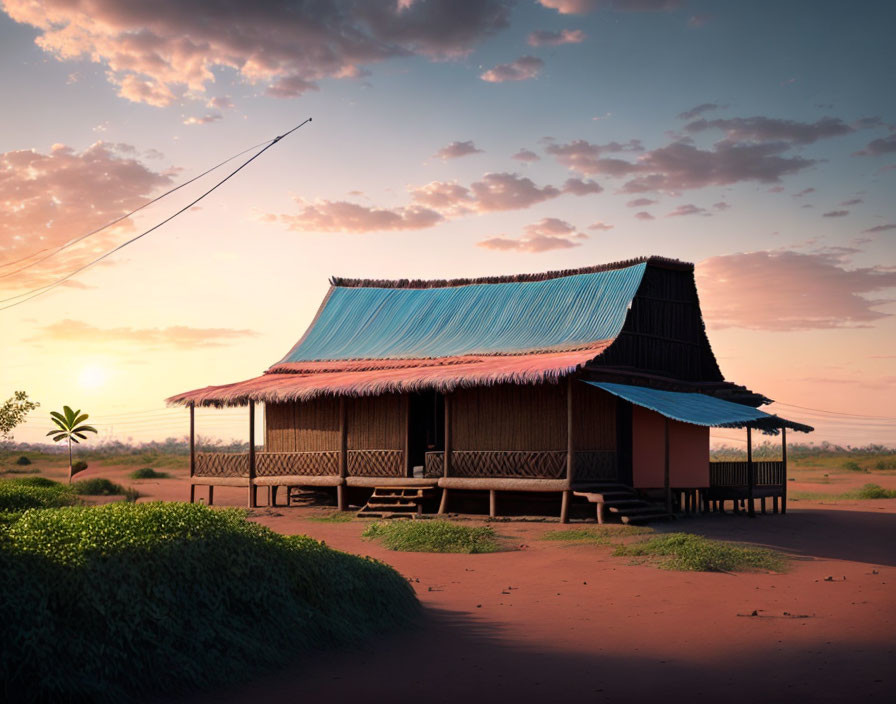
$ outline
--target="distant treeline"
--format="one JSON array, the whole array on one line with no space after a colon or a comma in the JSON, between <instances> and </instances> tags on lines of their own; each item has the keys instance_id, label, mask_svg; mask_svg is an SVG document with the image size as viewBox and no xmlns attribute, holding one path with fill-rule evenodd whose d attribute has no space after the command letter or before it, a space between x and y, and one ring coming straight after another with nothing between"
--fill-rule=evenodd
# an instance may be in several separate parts
<instances>
[{"instance_id":1,"label":"distant treeline","mask_svg":"<svg viewBox=\"0 0 896 704\"><path fill-rule=\"evenodd\" d=\"M824 441L820 444L808 443L787 443L788 459L800 459L810 457L844 457L867 456L888 456L896 453L896 448L878 444L871 444L863 446L838 445ZM739 460L746 459L747 453L745 447L733 447L722 445L711 449L710 456L712 460ZM753 457L758 460L767 459L781 459L781 442L768 441L753 446Z\"/></svg>"},{"instance_id":2,"label":"distant treeline","mask_svg":"<svg viewBox=\"0 0 896 704\"><path fill-rule=\"evenodd\" d=\"M126 443L115 440L107 440L82 446L78 450L78 457L105 457L129 455L189 455L189 437L179 438L172 438L161 441L154 441L138 443ZM68 451L64 444L10 442L0 444L0 450L8 452L32 452L48 454L62 454ZM196 451L248 452L249 447L248 442L240 442L233 440L229 442L196 436Z\"/></svg>"}]
</instances>

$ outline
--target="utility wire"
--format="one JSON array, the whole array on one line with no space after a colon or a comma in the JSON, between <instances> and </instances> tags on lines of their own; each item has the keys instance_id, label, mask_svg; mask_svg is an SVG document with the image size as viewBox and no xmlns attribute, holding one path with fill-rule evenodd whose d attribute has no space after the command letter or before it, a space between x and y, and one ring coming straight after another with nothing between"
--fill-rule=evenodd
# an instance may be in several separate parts
<instances>
[{"instance_id":1,"label":"utility wire","mask_svg":"<svg viewBox=\"0 0 896 704\"><path fill-rule=\"evenodd\" d=\"M772 405L776 404L792 408L797 408L803 410L814 411L827 414L837 415L857 418L870 419L891 420L896 421L896 417L869 415L852 414L843 412L818 409L790 404L778 401L774 401Z\"/></svg>"},{"instance_id":2,"label":"utility wire","mask_svg":"<svg viewBox=\"0 0 896 704\"><path fill-rule=\"evenodd\" d=\"M230 157L192 178L172 188L131 211L85 234L71 240L59 246L43 257L12 271L0 275L1 279L23 271L52 257L79 242L115 225L175 192L198 180L233 160L245 154L269 143L274 140L266 140ZM0 268L4 268L33 257L47 250L46 248L20 259L0 264Z\"/></svg>"},{"instance_id":3,"label":"utility wire","mask_svg":"<svg viewBox=\"0 0 896 704\"><path fill-rule=\"evenodd\" d=\"M161 227L192 207L218 188L270 148L309 122L312 118L309 118L282 135L278 136L228 175L198 197L159 223L78 268L66 275L49 284L6 299L0 299L0 304L20 298L24 300L0 307L0 311L9 309L50 291L81 272L89 268Z\"/></svg>"}]
</instances>

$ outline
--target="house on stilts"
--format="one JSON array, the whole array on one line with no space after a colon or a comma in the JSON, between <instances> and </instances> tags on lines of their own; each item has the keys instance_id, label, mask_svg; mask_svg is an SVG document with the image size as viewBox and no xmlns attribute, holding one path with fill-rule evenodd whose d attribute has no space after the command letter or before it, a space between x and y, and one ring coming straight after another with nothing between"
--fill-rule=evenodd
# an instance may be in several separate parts
<instances>
[{"instance_id":1,"label":"house on stilts","mask_svg":"<svg viewBox=\"0 0 896 704\"><path fill-rule=\"evenodd\" d=\"M246 486L249 506L256 506L258 487L268 487L268 500L276 503L277 487L313 487L333 493L340 509L367 503L369 512L419 510L428 499L443 512L488 498L489 514L510 511L519 501L539 501L566 521L571 510L595 504L598 521L616 513L625 521L649 520L675 511L724 510L726 500L753 513L756 500L786 512L786 429L809 432L812 428L757 409L771 400L723 378L705 333L692 264L657 256L544 274L436 281L331 279L331 286L309 328L287 355L258 378L176 394L167 402L190 407L191 502L197 486L207 485L211 504L214 485ZM194 407L248 406L250 444L247 453L196 453L194 447ZM709 427L745 428L748 442L747 462L709 462ZM752 432L782 435L782 460L757 462L752 460ZM255 404L264 404L264 437L259 450L255 438Z\"/></svg>"}]
</instances>

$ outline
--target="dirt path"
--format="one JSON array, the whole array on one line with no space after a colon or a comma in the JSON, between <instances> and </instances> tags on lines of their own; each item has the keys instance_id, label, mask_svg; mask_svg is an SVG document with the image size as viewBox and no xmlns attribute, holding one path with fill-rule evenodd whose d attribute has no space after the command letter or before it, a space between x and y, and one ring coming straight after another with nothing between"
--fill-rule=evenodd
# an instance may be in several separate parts
<instances>
[{"instance_id":1,"label":"dirt path","mask_svg":"<svg viewBox=\"0 0 896 704\"><path fill-rule=\"evenodd\" d=\"M708 696L728 701L892 701L896 675L896 500L820 504L806 501L792 504L787 516L708 516L677 521L673 529L771 546L794 555L793 568L785 574L719 574L670 572L612 557L610 548L542 540L544 532L558 528L556 523L497 523L496 529L513 551L482 555L396 554L360 537L364 522L330 523L308 520L329 511L296 508L258 509L254 519L282 533L307 533L343 550L387 561L411 581L428 614L422 626L413 632L387 636L356 651L327 652L304 658L294 669L236 689L196 698L192 702L476 702L551 702L577 696L582 701L642 702L656 697L678 702ZM188 495L183 472L174 470L177 479L128 482L128 468L89 469L83 476L103 476L135 486L150 499L182 500ZM216 488L216 504L245 505L245 490Z\"/></svg>"}]
</instances>

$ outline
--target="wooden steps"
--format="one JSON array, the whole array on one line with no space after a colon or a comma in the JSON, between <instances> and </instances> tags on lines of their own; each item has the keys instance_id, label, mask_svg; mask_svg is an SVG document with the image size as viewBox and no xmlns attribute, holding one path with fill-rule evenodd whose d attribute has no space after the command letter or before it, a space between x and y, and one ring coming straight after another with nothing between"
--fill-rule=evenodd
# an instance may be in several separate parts
<instances>
[{"instance_id":1,"label":"wooden steps","mask_svg":"<svg viewBox=\"0 0 896 704\"><path fill-rule=\"evenodd\" d=\"M664 509L665 508L641 498L633 488L618 484L606 484L590 486L586 489L574 491L574 495L584 497L590 502L595 503L598 523L604 523L607 511L619 517L620 522L624 524L642 524L660 520L669 520L675 517Z\"/></svg>"},{"instance_id":2,"label":"wooden steps","mask_svg":"<svg viewBox=\"0 0 896 704\"><path fill-rule=\"evenodd\" d=\"M388 487L376 487L366 505L358 512L357 517L388 518L412 518L423 514L423 503L434 498L435 494L434 486L390 486Z\"/></svg>"}]
</instances>

